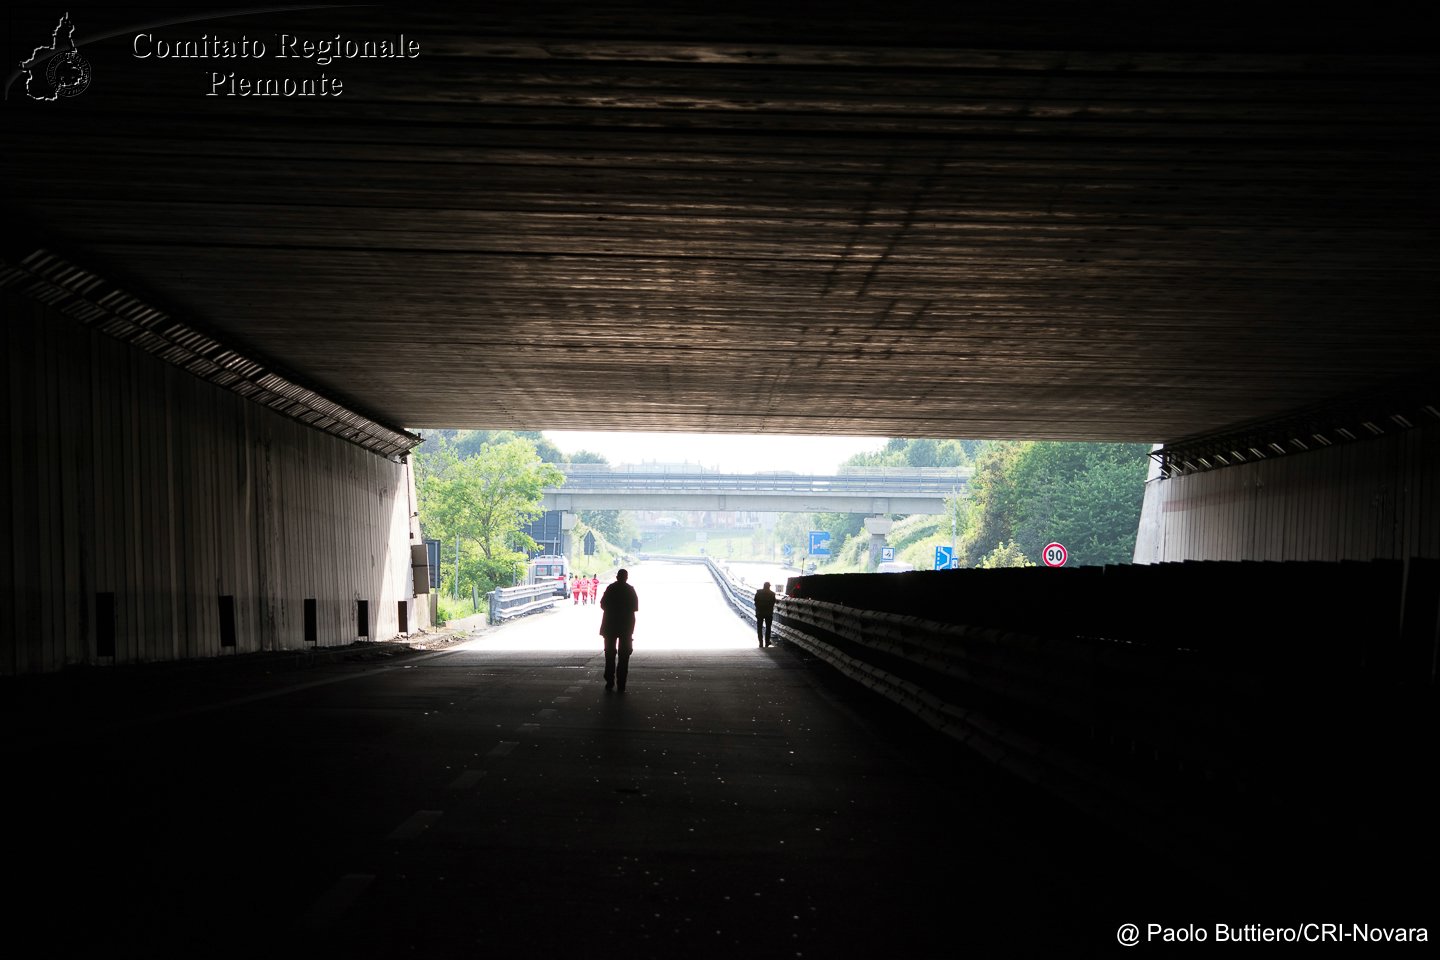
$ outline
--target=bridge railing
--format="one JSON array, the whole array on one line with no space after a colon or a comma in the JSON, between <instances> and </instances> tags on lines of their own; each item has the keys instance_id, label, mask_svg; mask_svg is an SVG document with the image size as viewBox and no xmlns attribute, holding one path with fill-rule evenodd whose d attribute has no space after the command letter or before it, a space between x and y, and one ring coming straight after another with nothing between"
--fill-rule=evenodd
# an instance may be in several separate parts
<instances>
[{"instance_id":1,"label":"bridge railing","mask_svg":"<svg viewBox=\"0 0 1440 960\"><path fill-rule=\"evenodd\" d=\"M496 624L508 619L526 614L552 605L557 599L555 583L539 583L512 587L495 589L489 595L489 611L487 619L489 623Z\"/></svg>"},{"instance_id":2,"label":"bridge railing","mask_svg":"<svg viewBox=\"0 0 1440 960\"><path fill-rule=\"evenodd\" d=\"M565 485L554 489L561 492L646 491L852 493L864 495L880 492L942 496L966 490L971 471L928 468L905 470L898 468L851 468L840 474L759 473L751 474L725 474L694 469L687 473L676 469L659 471L623 469L591 464L565 464L560 467L566 475Z\"/></svg>"},{"instance_id":3,"label":"bridge railing","mask_svg":"<svg viewBox=\"0 0 1440 960\"><path fill-rule=\"evenodd\" d=\"M642 559L670 562L701 564L705 565L719 588L727 604L742 618L753 626L756 621L754 610L754 589L741 579L732 576L729 571L709 556L685 556L651 555L642 555Z\"/></svg>"},{"instance_id":4,"label":"bridge railing","mask_svg":"<svg viewBox=\"0 0 1440 960\"><path fill-rule=\"evenodd\" d=\"M794 471L757 471L745 474L729 473L692 464L668 465L626 465L614 466L606 464L578 463L557 463L557 467L568 476L709 476L732 477L736 476L781 477L822 476ZM833 474L823 474L823 476L847 476L877 478L920 478L944 481L969 478L973 473L972 467L875 467L842 466Z\"/></svg>"},{"instance_id":5,"label":"bridge railing","mask_svg":"<svg viewBox=\"0 0 1440 960\"><path fill-rule=\"evenodd\" d=\"M740 578L733 577L727 569L723 568L707 555L705 559L708 568L720 589L727 603L739 616L753 626L756 622L754 607L754 590Z\"/></svg>"}]
</instances>

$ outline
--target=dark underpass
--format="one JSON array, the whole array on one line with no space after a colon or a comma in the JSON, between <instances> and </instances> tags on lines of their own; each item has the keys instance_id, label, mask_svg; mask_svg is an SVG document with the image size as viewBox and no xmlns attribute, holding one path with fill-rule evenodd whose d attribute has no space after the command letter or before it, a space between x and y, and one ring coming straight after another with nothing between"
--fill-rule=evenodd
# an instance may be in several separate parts
<instances>
[{"instance_id":1,"label":"dark underpass","mask_svg":"<svg viewBox=\"0 0 1440 960\"><path fill-rule=\"evenodd\" d=\"M28 7L0 20L0 47L10 59L0 156L0 352L6 461L0 468L0 722L10 939L34 956L447 956L858 957L1143 955L1170 944L1401 941L1433 920L1436 638L1440 615L1440 381L1437 42L1421 11L1170 4L698 3L496 1L466 6L380 5L177 12L172 5ZM445 650L404 652L405 637L436 623L415 431L443 424L469 430L589 430L1154 443L1131 566L805 578L777 608L777 647L760 650L701 566L674 575L693 588L663 637L643 636L625 696L604 694L593 622L574 607L526 618ZM198 40L405 42L404 58L144 57ZM211 69L246 80L342 78L341 97L207 97ZM534 647L513 639L545 622L567 629ZM1047 531L1083 559L1083 538Z\"/></svg>"},{"instance_id":2,"label":"dark underpass","mask_svg":"<svg viewBox=\"0 0 1440 960\"><path fill-rule=\"evenodd\" d=\"M1324 704L1277 700L1268 720L1233 733L1252 748L1205 769L1199 732L1163 753L1123 740L1123 731L1075 724L1068 734L1022 717L1023 685L991 655L987 693L962 700L967 684L928 685L898 652L868 658L841 624L804 628L829 601L804 599L845 579L811 578L785 603L779 646L755 650L750 626L724 608L704 566L642 564L636 577L653 595L691 609L696 636L641 625L627 693L604 690L590 612L567 604L441 651L402 651L383 645L7 679L10 852L15 914L48 956L92 948L123 956L283 953L358 957L511 955L836 957L840 956L1081 955L1118 950L1122 924L1173 928L1354 923L1395 931L1429 924L1434 906L1415 876L1436 852L1419 725L1397 740L1398 693L1385 702L1361 675L1324 689ZM923 702L940 703L990 739L924 722ZM1252 703L1269 681L1235 675L1230 694ZM1037 639L990 632L991 648L1033 652ZM877 686L888 675L922 702L898 705ZM505 649L526 631L570 649ZM1122 673L1091 668L1082 679L1092 687ZM870 690L831 665L868 670ZM975 664L979 639L954 640ZM984 572L959 572L951 583L978 581Z\"/></svg>"}]
</instances>

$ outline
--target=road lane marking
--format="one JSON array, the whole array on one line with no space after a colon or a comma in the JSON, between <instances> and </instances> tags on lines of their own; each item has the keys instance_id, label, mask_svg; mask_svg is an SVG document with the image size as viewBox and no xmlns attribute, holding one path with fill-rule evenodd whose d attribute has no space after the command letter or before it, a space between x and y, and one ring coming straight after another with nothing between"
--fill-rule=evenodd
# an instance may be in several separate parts
<instances>
[{"instance_id":1,"label":"road lane marking","mask_svg":"<svg viewBox=\"0 0 1440 960\"><path fill-rule=\"evenodd\" d=\"M303 923L306 927L319 930L330 927L368 887L376 878L371 874L345 874L314 903L304 916Z\"/></svg>"},{"instance_id":2,"label":"road lane marking","mask_svg":"<svg viewBox=\"0 0 1440 960\"><path fill-rule=\"evenodd\" d=\"M519 744L515 741L501 741L489 752L488 756L496 757L505 756L512 752Z\"/></svg>"},{"instance_id":3,"label":"road lane marking","mask_svg":"<svg viewBox=\"0 0 1440 960\"><path fill-rule=\"evenodd\" d=\"M454 790L466 790L470 789L477 784L479 780L486 776L486 771L482 770L465 770L449 784L449 789Z\"/></svg>"},{"instance_id":4,"label":"road lane marking","mask_svg":"<svg viewBox=\"0 0 1440 960\"><path fill-rule=\"evenodd\" d=\"M423 832L442 816L442 811L434 810L420 810L413 814L393 831L387 839L396 840L411 839Z\"/></svg>"}]
</instances>

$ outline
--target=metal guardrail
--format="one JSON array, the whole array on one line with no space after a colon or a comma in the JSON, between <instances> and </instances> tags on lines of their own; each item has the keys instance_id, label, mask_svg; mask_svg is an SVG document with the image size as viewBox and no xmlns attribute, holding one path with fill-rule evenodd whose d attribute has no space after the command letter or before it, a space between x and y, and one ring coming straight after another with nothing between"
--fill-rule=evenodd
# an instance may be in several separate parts
<instances>
[{"instance_id":1,"label":"metal guardrail","mask_svg":"<svg viewBox=\"0 0 1440 960\"><path fill-rule=\"evenodd\" d=\"M682 563L704 564L711 574L727 603L739 617L753 627L757 621L754 608L754 586L740 579L733 578L710 556L675 556L642 554L640 559ZM792 638L794 634L788 636L781 630L779 617L780 607L785 598L783 593L777 590L777 601L776 616L771 637L771 645L780 645L784 640Z\"/></svg>"},{"instance_id":2,"label":"metal guardrail","mask_svg":"<svg viewBox=\"0 0 1440 960\"><path fill-rule=\"evenodd\" d=\"M754 627L756 620L754 609L754 593L745 582L732 579L710 556L678 556L642 554L640 559L679 563L704 564L710 572L726 601L739 616Z\"/></svg>"},{"instance_id":3,"label":"metal guardrail","mask_svg":"<svg viewBox=\"0 0 1440 960\"><path fill-rule=\"evenodd\" d=\"M727 602L738 615L753 626L756 621L754 610L754 592L746 593L744 585L730 578L727 571L722 570L714 560L707 556L705 559L707 567L719 586Z\"/></svg>"},{"instance_id":4,"label":"metal guardrail","mask_svg":"<svg viewBox=\"0 0 1440 960\"><path fill-rule=\"evenodd\" d=\"M487 618L489 623L494 624L550 606L556 601L555 585L551 583L539 583L507 588L498 588L489 594L489 612Z\"/></svg>"},{"instance_id":5,"label":"metal guardrail","mask_svg":"<svg viewBox=\"0 0 1440 960\"><path fill-rule=\"evenodd\" d=\"M1296 822L1340 822L1368 804L1374 785L1361 781L1339 783L1329 774L1340 757L1433 756L1434 666L1440 626L1440 561L1413 557L1410 561L1252 563L1215 561L1057 570L1040 569L809 577L776 607L775 633L895 703L990 761L1080 807L1131 839L1160 847L1224 880L1244 830L1281 809ZM1207 618L1171 617L1162 625L1134 610L1176 611L1199 596L1239 613L1221 626Z\"/></svg>"},{"instance_id":6,"label":"metal guardrail","mask_svg":"<svg viewBox=\"0 0 1440 960\"><path fill-rule=\"evenodd\" d=\"M941 623L908 616L857 609L821 601L791 598L777 603L775 635L817 657L1004 769L1057 795L1140 843L1152 844L1216 875L1225 875L1221 839L1199 828L1199 818L1181 799L1219 791L1206 775L1226 786L1236 775L1226 768L1234 759L1197 730L1185 753L1166 754L1171 761L1194 766L1192 778L1183 781L1173 770L1159 774L1134 762L1121 737L1120 760L1086 748L1116 732L1104 728L1104 710L1096 711L1095 675L1111 669L1127 682L1135 679L1112 658L1122 660L1128 652L1115 645L1089 659L1060 656L1033 637ZM970 688L987 691L984 696L963 696L959 691ZM1054 735L1050 725L1059 724L1069 735ZM1160 688L1161 678L1144 676ZM989 703L993 714L975 702Z\"/></svg>"}]
</instances>

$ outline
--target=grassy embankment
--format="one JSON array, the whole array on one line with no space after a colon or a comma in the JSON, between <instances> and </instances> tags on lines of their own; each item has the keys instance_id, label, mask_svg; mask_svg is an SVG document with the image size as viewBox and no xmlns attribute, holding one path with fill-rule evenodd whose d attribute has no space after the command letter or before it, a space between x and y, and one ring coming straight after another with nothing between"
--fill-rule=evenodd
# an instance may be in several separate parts
<instances>
[{"instance_id":1,"label":"grassy embankment","mask_svg":"<svg viewBox=\"0 0 1440 960\"><path fill-rule=\"evenodd\" d=\"M933 568L935 546L950 546L951 538L946 518L938 515L912 515L897 520L887 538L887 544L896 550L896 560L911 564L915 570L928 570ZM869 561L869 535L863 532L847 539L830 560L820 566L818 573L868 572L874 570Z\"/></svg>"},{"instance_id":2,"label":"grassy embankment","mask_svg":"<svg viewBox=\"0 0 1440 960\"><path fill-rule=\"evenodd\" d=\"M644 534L640 552L674 556L693 556L708 555L717 560L744 560L781 562L780 546L772 545L775 538L747 529L723 529L700 531L692 529L679 529L656 533ZM707 538L703 542L697 539L697 532L704 532Z\"/></svg>"}]
</instances>

